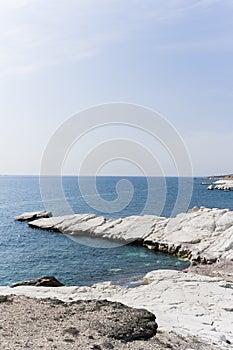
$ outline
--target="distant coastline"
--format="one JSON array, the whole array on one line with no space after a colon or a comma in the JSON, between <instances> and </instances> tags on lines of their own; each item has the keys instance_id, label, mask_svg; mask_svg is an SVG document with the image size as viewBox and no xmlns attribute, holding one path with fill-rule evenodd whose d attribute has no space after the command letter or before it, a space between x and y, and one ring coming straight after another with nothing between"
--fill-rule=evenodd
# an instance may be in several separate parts
<instances>
[{"instance_id":1,"label":"distant coastline","mask_svg":"<svg viewBox=\"0 0 233 350\"><path fill-rule=\"evenodd\" d=\"M204 178L211 180L214 179L229 180L233 180L233 174L229 174L227 175L217 175L205 176Z\"/></svg>"}]
</instances>

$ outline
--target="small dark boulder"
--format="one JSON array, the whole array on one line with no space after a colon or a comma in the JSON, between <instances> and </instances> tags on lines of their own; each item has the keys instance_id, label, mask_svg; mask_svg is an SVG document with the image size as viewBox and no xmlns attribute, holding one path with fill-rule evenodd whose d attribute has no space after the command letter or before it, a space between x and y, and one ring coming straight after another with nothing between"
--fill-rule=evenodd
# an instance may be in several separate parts
<instances>
[{"instance_id":1,"label":"small dark boulder","mask_svg":"<svg viewBox=\"0 0 233 350\"><path fill-rule=\"evenodd\" d=\"M92 329L97 330L99 334L106 336L126 342L137 340L145 340L153 337L156 333L158 325L155 321L156 318L155 315L148 311L143 309L137 309L129 307L118 302L111 302L104 300L97 302L94 308L97 312L96 306L100 307L99 308L99 313L102 313L104 309L107 316L101 319L90 321L90 325Z\"/></svg>"},{"instance_id":2,"label":"small dark boulder","mask_svg":"<svg viewBox=\"0 0 233 350\"><path fill-rule=\"evenodd\" d=\"M9 295L4 296L6 295L1 295L0 298L0 303L7 302L13 301L12 300L12 296L7 296Z\"/></svg>"},{"instance_id":3,"label":"small dark boulder","mask_svg":"<svg viewBox=\"0 0 233 350\"><path fill-rule=\"evenodd\" d=\"M65 286L53 276L42 276L44 277L36 278L31 280L19 282L12 285L11 284L11 288L17 287L20 286L33 286L40 287L38 286L49 287L56 287Z\"/></svg>"},{"instance_id":4,"label":"small dark boulder","mask_svg":"<svg viewBox=\"0 0 233 350\"><path fill-rule=\"evenodd\" d=\"M66 329L65 329L63 333L66 334L67 333L76 337L77 335L78 337L79 331L76 327L70 327Z\"/></svg>"}]
</instances>

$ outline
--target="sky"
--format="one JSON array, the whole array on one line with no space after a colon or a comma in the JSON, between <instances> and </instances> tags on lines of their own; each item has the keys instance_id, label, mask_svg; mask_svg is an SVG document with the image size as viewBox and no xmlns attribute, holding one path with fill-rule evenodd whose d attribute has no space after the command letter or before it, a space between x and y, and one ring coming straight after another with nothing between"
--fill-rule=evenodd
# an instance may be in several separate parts
<instances>
[{"instance_id":1,"label":"sky","mask_svg":"<svg viewBox=\"0 0 233 350\"><path fill-rule=\"evenodd\" d=\"M0 0L0 116L1 120L0 135L0 174L39 174L44 153L53 134L73 115L92 106L115 102L123 102L143 106L158 112L177 132L184 143L190 156L194 176L233 173L231 158L233 146L233 0L49 0ZM175 168L168 159L163 163L165 156L158 143L153 145L147 134L139 135L132 128L124 129L120 127L110 130L109 126L100 133L87 134L91 142L76 143L64 161L64 174L76 174L82 155L97 144L113 135L115 139L126 138L145 144L155 156L163 169L165 175L175 175ZM102 174L138 175L137 166L123 159L113 159L107 164L100 166Z\"/></svg>"}]
</instances>

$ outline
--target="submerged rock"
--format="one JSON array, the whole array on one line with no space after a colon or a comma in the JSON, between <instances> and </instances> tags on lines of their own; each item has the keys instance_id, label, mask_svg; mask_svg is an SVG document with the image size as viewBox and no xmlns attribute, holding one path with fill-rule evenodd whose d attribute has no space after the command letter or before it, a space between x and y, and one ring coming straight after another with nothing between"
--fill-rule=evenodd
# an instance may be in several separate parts
<instances>
[{"instance_id":1,"label":"submerged rock","mask_svg":"<svg viewBox=\"0 0 233 350\"><path fill-rule=\"evenodd\" d=\"M14 220L19 221L31 221L42 218L48 218L52 217L52 213L48 211L39 211L37 212L27 212L15 217Z\"/></svg>"},{"instance_id":2,"label":"submerged rock","mask_svg":"<svg viewBox=\"0 0 233 350\"><path fill-rule=\"evenodd\" d=\"M44 277L36 278L31 280L19 282L12 285L11 288L12 288L20 286L32 286L41 287L39 286L46 287L58 287L65 286L53 276L42 276Z\"/></svg>"}]
</instances>

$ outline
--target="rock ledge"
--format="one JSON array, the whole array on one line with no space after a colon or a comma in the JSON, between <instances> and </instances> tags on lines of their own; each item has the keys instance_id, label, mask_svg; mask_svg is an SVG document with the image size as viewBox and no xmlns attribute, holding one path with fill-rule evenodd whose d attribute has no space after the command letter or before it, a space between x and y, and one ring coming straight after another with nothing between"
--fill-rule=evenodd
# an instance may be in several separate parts
<instances>
[{"instance_id":1,"label":"rock ledge","mask_svg":"<svg viewBox=\"0 0 233 350\"><path fill-rule=\"evenodd\" d=\"M102 216L97 216L93 214L79 214L39 219L28 222L31 227L58 232L76 237L83 236L97 237L104 239L123 242L124 244L136 242L156 251L172 254L199 263L213 263L220 259L233 260L233 212L226 209L209 209L204 207L198 208L196 207L186 213L179 214L174 218L169 218L159 217L152 215L136 216L114 219L107 219Z\"/></svg>"},{"instance_id":2,"label":"rock ledge","mask_svg":"<svg viewBox=\"0 0 233 350\"><path fill-rule=\"evenodd\" d=\"M52 213L48 211L41 211L37 212L27 212L15 217L14 220L17 221L27 221L27 222L42 218L48 218L52 217Z\"/></svg>"}]
</instances>

